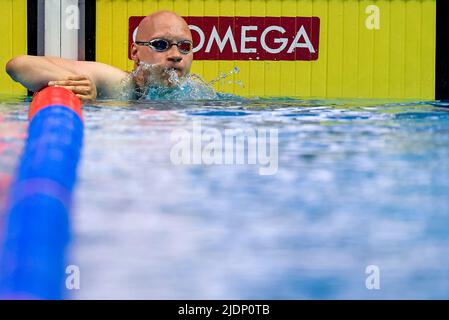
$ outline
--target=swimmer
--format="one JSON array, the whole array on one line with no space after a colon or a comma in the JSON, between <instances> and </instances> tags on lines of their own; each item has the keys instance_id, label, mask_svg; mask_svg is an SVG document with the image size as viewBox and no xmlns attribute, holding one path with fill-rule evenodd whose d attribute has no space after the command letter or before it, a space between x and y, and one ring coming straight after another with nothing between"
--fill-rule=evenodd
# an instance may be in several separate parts
<instances>
[{"instance_id":1,"label":"swimmer","mask_svg":"<svg viewBox=\"0 0 449 320\"><path fill-rule=\"evenodd\" d=\"M13 58L6 64L6 71L12 79L18 82L31 91L36 92L47 86L57 86L66 88L72 91L83 101L92 101L98 98L114 98L120 96L124 86L129 90L144 91L146 86L153 84L167 86L171 86L170 75L174 72L179 77L183 77L189 74L193 58L193 51L192 36L188 25L184 19L171 11L159 11L145 17L139 24L136 39L131 48L131 57L134 62L133 72L130 73L109 65L97 62L69 60L57 57L24 55Z\"/></svg>"}]
</instances>

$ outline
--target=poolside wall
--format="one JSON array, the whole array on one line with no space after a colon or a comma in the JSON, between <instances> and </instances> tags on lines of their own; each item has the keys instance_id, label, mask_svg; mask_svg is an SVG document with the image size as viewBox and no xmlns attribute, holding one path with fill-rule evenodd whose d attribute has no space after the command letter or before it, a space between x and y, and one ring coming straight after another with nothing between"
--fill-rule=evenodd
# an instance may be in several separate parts
<instances>
[{"instance_id":1,"label":"poolside wall","mask_svg":"<svg viewBox=\"0 0 449 320\"><path fill-rule=\"evenodd\" d=\"M4 70L5 65L11 57L27 53L27 0L0 0L0 31L1 35L0 56L0 65L2 69L0 73L0 94L8 94L19 95L26 94L26 90L21 85L11 80Z\"/></svg>"},{"instance_id":2,"label":"poolside wall","mask_svg":"<svg viewBox=\"0 0 449 320\"><path fill-rule=\"evenodd\" d=\"M277 96L331 98L389 98L434 99L439 84L436 60L436 0L241 0L97 0L93 28L94 44L86 49L95 52L91 55L95 60L128 70L132 70L132 61L128 59L129 17L143 16L160 9L172 10L185 17L251 17L272 17L269 22L276 25L276 19L284 27L286 22L281 17L319 17L318 56L316 60L268 60L222 60L218 54L216 60L195 60L191 71L202 76L205 80L210 81L238 67L240 71L214 84L215 89L244 96ZM26 52L24 16L26 15L26 0L1 0L7 6L0 14L0 22L7 32L5 44L0 50L3 66L10 56ZM14 84L3 71L0 76L0 93L23 93L26 91ZM372 28L376 13L369 9L373 4L379 9L379 28ZM236 41L240 41L240 33L235 32ZM216 27L220 29L219 18ZM12 21L18 21L12 28Z\"/></svg>"},{"instance_id":3,"label":"poolside wall","mask_svg":"<svg viewBox=\"0 0 449 320\"><path fill-rule=\"evenodd\" d=\"M162 9L173 10L183 16L223 16L320 17L320 29L319 58L313 61L195 61L191 72L200 74L208 81L215 79L221 73L230 72L236 65L240 70L239 74L216 83L216 89L245 96L288 96L315 97L412 98L433 99L435 92L435 0L412 1L398 0L389 1L325 0L264 0L205 0L192 0L162 1L124 1L98 0L97 5L97 60L130 70L133 64L127 57L128 34L122 30L128 30L128 17L143 15ZM364 23L369 16L365 13L366 8L374 3L380 10L380 29L369 30ZM241 80L245 87L234 83Z\"/></svg>"}]
</instances>

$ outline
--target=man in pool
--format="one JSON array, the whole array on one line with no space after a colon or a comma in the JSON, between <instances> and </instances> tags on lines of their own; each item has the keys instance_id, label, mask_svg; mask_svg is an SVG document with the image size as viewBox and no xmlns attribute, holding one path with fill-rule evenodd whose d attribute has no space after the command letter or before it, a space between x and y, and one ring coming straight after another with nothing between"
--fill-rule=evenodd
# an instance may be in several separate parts
<instances>
[{"instance_id":1,"label":"man in pool","mask_svg":"<svg viewBox=\"0 0 449 320\"><path fill-rule=\"evenodd\" d=\"M131 56L134 63L134 72L129 73L109 65L97 62L67 60L59 57L30 56L26 55L15 57L7 63L6 70L12 79L20 83L31 91L35 92L47 86L55 86L64 87L72 91L82 100L95 100L97 96L104 98L112 98L117 96L123 87L123 83L129 79L131 88L139 90L148 85L148 80L151 72L151 79L160 85L170 86L169 73L175 71L179 78L188 74L193 60L193 52L192 35L185 20L173 12L167 11L159 11L145 17L139 25L135 41L132 45ZM139 68L139 66L149 64L152 68Z\"/></svg>"}]
</instances>

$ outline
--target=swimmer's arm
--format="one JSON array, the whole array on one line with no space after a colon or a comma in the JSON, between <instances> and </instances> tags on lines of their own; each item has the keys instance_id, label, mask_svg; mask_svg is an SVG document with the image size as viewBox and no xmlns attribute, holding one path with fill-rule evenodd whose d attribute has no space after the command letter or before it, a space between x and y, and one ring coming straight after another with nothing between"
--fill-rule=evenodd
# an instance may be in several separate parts
<instances>
[{"instance_id":1,"label":"swimmer's arm","mask_svg":"<svg viewBox=\"0 0 449 320\"><path fill-rule=\"evenodd\" d=\"M29 56L23 55L14 58L9 61L6 66L6 71L14 81L19 82L28 89L35 92L38 91L47 85L49 81L59 79L66 78L73 75L73 73L64 68L56 65L45 57Z\"/></svg>"},{"instance_id":2,"label":"swimmer's arm","mask_svg":"<svg viewBox=\"0 0 449 320\"><path fill-rule=\"evenodd\" d=\"M77 75L87 75L94 83L96 85L98 96L104 98L113 98L119 96L119 90L122 84L122 81L126 78L128 74L122 70L106 64L98 62L69 60L57 57L46 57L56 65L64 68Z\"/></svg>"},{"instance_id":3,"label":"swimmer's arm","mask_svg":"<svg viewBox=\"0 0 449 320\"><path fill-rule=\"evenodd\" d=\"M117 89L127 74L124 71L102 63L85 61L76 61L55 57L35 56L23 55L12 59L7 63L6 68L7 73L15 80L30 90L35 92L48 85L49 81L54 81L63 80L73 76L86 75L95 83L99 97L112 97L117 94Z\"/></svg>"}]
</instances>

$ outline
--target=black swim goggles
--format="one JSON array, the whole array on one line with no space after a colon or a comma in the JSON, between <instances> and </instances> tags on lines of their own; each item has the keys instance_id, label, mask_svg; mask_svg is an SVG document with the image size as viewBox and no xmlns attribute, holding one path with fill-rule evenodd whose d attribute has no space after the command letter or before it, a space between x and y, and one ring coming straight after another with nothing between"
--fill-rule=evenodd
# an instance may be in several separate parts
<instances>
[{"instance_id":1,"label":"black swim goggles","mask_svg":"<svg viewBox=\"0 0 449 320\"><path fill-rule=\"evenodd\" d=\"M177 46L180 53L185 55L191 52L193 48L193 43L189 40L182 40L177 42L173 42L173 43L166 39L161 38L157 38L149 41L136 41L135 43L139 45L144 45L149 47L158 52L164 52L170 49L173 44Z\"/></svg>"}]
</instances>

